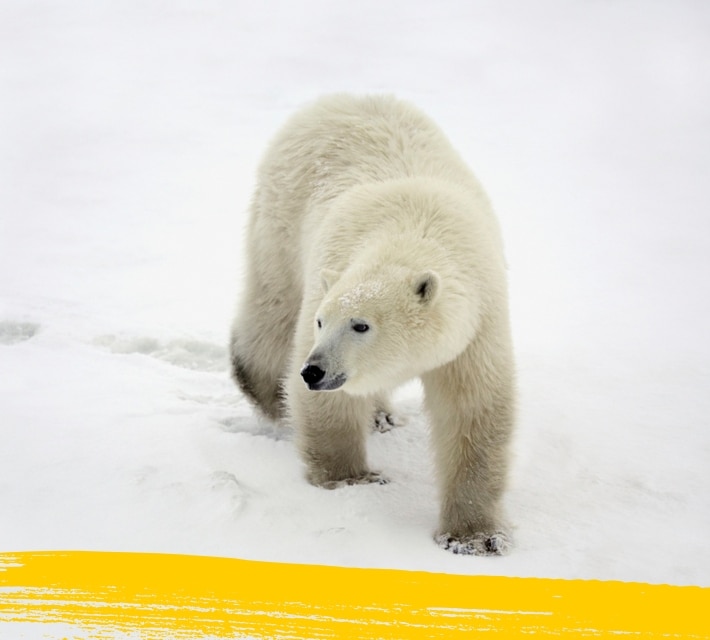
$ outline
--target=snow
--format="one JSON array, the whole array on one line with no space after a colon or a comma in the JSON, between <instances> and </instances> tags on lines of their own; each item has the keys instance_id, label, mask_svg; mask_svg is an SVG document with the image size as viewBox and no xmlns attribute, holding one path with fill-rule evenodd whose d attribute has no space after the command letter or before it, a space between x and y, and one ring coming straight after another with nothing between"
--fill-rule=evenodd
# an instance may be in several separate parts
<instances>
[{"instance_id":1,"label":"snow","mask_svg":"<svg viewBox=\"0 0 710 640\"><path fill-rule=\"evenodd\" d=\"M280 561L464 573L710 585L710 350L709 327L710 203L710 7L701 0L651 3L640 0L493 0L425 2L163 2L8 2L0 5L0 550L72 549L170 552ZM520 409L507 507L516 546L503 558L459 557L441 550L431 541L438 511L419 385L403 387L394 402L408 425L369 437L370 462L393 482L327 491L307 485L290 434L258 418L228 378L226 348L228 329L241 281L242 233L259 155L283 119L305 101L334 90L393 93L417 103L442 126L485 185L501 219L510 267L512 312L519 372Z\"/></svg>"},{"instance_id":2,"label":"snow","mask_svg":"<svg viewBox=\"0 0 710 640\"><path fill-rule=\"evenodd\" d=\"M360 284L338 297L341 309L345 310L354 308L358 305L364 302L378 297L382 297L384 289L384 283L379 280L365 282Z\"/></svg>"}]
</instances>

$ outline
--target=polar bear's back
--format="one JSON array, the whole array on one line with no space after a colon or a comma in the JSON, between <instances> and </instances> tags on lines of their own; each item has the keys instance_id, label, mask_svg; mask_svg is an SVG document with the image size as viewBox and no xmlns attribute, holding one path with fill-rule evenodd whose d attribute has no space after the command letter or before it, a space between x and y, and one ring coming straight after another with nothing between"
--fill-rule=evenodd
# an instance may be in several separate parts
<instances>
[{"instance_id":1,"label":"polar bear's back","mask_svg":"<svg viewBox=\"0 0 710 640\"><path fill-rule=\"evenodd\" d=\"M328 203L356 187L406 178L433 178L451 183L458 190L468 191L475 201L487 200L480 185L438 126L416 107L390 96L355 96L344 94L335 94L322 98L298 111L288 120L272 141L260 166L246 246L257 272L251 280L267 287L273 273L282 273L277 284L283 297L298 296L303 287L303 274L315 232L332 210Z\"/></svg>"},{"instance_id":2,"label":"polar bear's back","mask_svg":"<svg viewBox=\"0 0 710 640\"><path fill-rule=\"evenodd\" d=\"M285 125L273 141L261 167L260 178L263 185L271 184L274 189L287 189L298 202L294 202L301 210L330 200L349 188L358 184L415 176L449 179L460 184L468 183L476 188L474 178L438 126L422 112L407 103L388 96L368 96L358 97L342 94L327 96L297 112Z\"/></svg>"}]
</instances>

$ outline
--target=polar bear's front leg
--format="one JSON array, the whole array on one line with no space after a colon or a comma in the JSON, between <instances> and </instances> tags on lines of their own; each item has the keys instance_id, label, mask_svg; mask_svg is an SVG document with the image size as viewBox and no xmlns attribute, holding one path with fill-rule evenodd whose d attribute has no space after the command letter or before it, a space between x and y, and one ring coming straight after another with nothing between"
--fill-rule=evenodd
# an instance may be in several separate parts
<instances>
[{"instance_id":1,"label":"polar bear's front leg","mask_svg":"<svg viewBox=\"0 0 710 640\"><path fill-rule=\"evenodd\" d=\"M512 381L506 371L482 370L480 359L471 359L471 353L465 353L457 360L423 377L427 407L431 415L433 443L436 461L436 469L441 489L441 507L439 527L434 539L440 546L455 553L475 555L503 555L509 550L511 542L501 522L500 503L506 481L508 461L508 444L513 422Z\"/></svg>"},{"instance_id":2,"label":"polar bear's front leg","mask_svg":"<svg viewBox=\"0 0 710 640\"><path fill-rule=\"evenodd\" d=\"M387 482L384 476L369 469L366 462L366 435L369 430L372 413L372 403L362 398L349 396L343 392L313 391L298 388L291 395L290 400L292 417L296 431L296 439L301 455L307 465L307 478L311 484L329 489L348 485L374 483L383 484Z\"/></svg>"}]
</instances>

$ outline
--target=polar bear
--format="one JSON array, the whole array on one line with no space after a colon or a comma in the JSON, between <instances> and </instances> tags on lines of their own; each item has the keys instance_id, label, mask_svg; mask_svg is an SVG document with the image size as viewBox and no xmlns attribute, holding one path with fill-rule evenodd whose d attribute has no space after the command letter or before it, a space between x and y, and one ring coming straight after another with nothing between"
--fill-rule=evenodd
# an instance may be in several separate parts
<instances>
[{"instance_id":1,"label":"polar bear","mask_svg":"<svg viewBox=\"0 0 710 640\"><path fill-rule=\"evenodd\" d=\"M295 428L295 438L312 484L328 488L351 484L387 482L382 474L367 467L366 436L374 415L389 417L387 393L415 376L422 380L441 498L440 519L434 538L439 545L456 553L486 555L505 554L511 543L501 521L500 504L507 473L508 446L514 421L514 370L508 314L506 268L498 224L482 188L437 126L416 108L392 97L335 95L324 98L294 114L273 141L261 164L246 237L246 282L231 334L232 374L243 391L270 419L286 418Z\"/></svg>"}]
</instances>

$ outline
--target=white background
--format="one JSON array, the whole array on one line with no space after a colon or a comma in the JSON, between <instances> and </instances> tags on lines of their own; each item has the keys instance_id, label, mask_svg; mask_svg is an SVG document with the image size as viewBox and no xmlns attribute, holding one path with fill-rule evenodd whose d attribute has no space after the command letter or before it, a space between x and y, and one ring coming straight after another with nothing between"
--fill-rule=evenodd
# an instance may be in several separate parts
<instances>
[{"instance_id":1,"label":"white background","mask_svg":"<svg viewBox=\"0 0 710 640\"><path fill-rule=\"evenodd\" d=\"M80 549L177 552L269 560L480 574L608 579L710 586L710 288L710 5L702 0L522 0L198 2L28 2L0 1L0 550ZM419 105L439 123L486 186L503 225L510 271L512 312L519 373L520 407L507 509L517 546L504 558L456 557L434 546L437 506L419 390L415 384L400 391L397 404L408 426L369 438L370 462L392 478L392 484L325 491L309 486L289 435L258 419L227 376L227 331L239 290L243 231L258 158L283 119L301 104L333 90L394 93Z\"/></svg>"}]
</instances>

